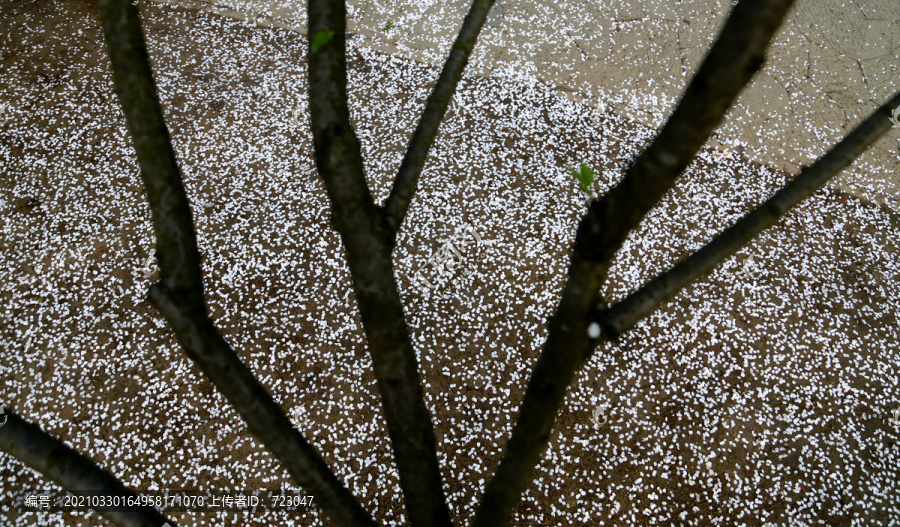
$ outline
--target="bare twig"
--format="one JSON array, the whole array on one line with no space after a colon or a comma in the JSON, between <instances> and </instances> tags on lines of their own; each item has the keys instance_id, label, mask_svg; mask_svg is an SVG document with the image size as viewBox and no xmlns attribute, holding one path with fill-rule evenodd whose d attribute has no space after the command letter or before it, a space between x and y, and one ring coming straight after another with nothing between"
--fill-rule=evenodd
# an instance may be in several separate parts
<instances>
[{"instance_id":1,"label":"bare twig","mask_svg":"<svg viewBox=\"0 0 900 527\"><path fill-rule=\"evenodd\" d=\"M25 420L7 408L5 413L6 423L0 429L0 448L68 491L97 492L104 496L114 496L135 498L139 496L124 486L114 475L102 469L89 459L71 448L61 441L46 433L38 426ZM123 506L98 512L111 522L121 527L159 527L167 522L174 527L176 522L168 519L152 506Z\"/></svg>"},{"instance_id":2,"label":"bare twig","mask_svg":"<svg viewBox=\"0 0 900 527\"><path fill-rule=\"evenodd\" d=\"M433 143L441 123L488 14L495 0L474 0L461 28L433 90L426 102L425 108L402 161L390 194L382 210L388 225L392 243L404 218L415 191L418 179L424 166L429 150Z\"/></svg>"}]
</instances>

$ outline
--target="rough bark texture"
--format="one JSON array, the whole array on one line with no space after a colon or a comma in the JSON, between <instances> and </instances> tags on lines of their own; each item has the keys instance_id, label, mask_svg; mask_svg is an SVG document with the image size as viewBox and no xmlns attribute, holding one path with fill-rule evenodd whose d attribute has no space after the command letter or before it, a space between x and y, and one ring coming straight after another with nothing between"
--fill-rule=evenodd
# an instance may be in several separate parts
<instances>
[{"instance_id":1,"label":"rough bark texture","mask_svg":"<svg viewBox=\"0 0 900 527\"><path fill-rule=\"evenodd\" d=\"M598 340L588 337L588 324L607 310L599 290L606 280L611 261L629 234L647 213L673 185L677 177L691 161L742 89L763 64L765 49L794 0L741 0L730 15L721 33L666 124L645 152L629 167L622 181L592 205L578 227L567 281L557 310L549 324L547 341L530 379L518 418L497 471L488 484L474 521L476 527L507 525L518 502L546 446L559 408L576 371L590 355Z\"/></svg>"},{"instance_id":2,"label":"rough bark texture","mask_svg":"<svg viewBox=\"0 0 900 527\"><path fill-rule=\"evenodd\" d=\"M250 431L282 462L295 481L315 497L315 501L336 524L343 525L375 525L371 517L337 478L315 450L293 426L269 394L221 335L209 317L204 298L199 254L190 208L159 103L136 8L126 0L100 0L98 4L116 87L141 166L142 177L147 190L157 242L157 255L162 279L151 287L148 297L172 327L179 342L187 354L217 387L246 422Z\"/></svg>"},{"instance_id":3,"label":"rough bark texture","mask_svg":"<svg viewBox=\"0 0 900 527\"><path fill-rule=\"evenodd\" d=\"M530 380L519 415L497 473L489 483L473 523L478 526L505 526L548 442L559 407L574 376L598 344L617 337L690 282L706 273L845 167L889 128L890 109L900 105L900 92L834 148L775 195L691 256L610 309L600 294L612 260L627 236L677 179L763 61L766 46L792 3L788 0L741 0L668 121L648 149L629 167L622 181L589 209L579 225L569 271L557 310L550 321L548 338ZM396 459L411 525L452 526L442 487L434 434L392 266L393 246L434 138L494 0L474 0L413 136L385 207L376 207L366 184L359 142L350 124L346 90L345 32L346 8L343 0L309 0L309 17L311 118L317 166L333 206L333 224L342 237ZM150 289L150 299L171 325L181 346L247 422L249 430L282 462L295 481L307 490L332 521L341 526L376 525L370 516L349 493L226 342L209 317L204 298L199 253L189 205L159 103L136 9L128 0L98 0L116 87L138 155L152 213L162 280ZM116 478L35 426L8 412L8 423L0 429L0 447L68 489L130 493ZM120 525L160 525L167 520L153 510L135 509L109 519ZM591 323L603 328L599 336L587 334Z\"/></svg>"}]
</instances>

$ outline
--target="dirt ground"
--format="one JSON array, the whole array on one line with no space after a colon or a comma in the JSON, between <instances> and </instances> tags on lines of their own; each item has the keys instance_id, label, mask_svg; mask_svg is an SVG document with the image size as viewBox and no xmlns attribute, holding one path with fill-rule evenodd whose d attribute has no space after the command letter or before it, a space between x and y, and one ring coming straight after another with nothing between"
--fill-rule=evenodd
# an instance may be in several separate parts
<instances>
[{"instance_id":1,"label":"dirt ground","mask_svg":"<svg viewBox=\"0 0 900 527\"><path fill-rule=\"evenodd\" d=\"M642 407L640 416L624 410L599 428L603 439L597 448L578 447L566 434L594 430L585 420L593 405L581 401L559 415L550 449L566 443L579 455L563 460L545 459L517 512L516 525L897 525L899 495L882 478L898 475L897 433L884 417L898 400L895 268L900 214L832 190L817 194L817 226L790 214L733 264L743 266L749 253L772 265L749 292L717 272L662 307L656 321L598 354L590 370L579 375L572 393L590 389L616 407ZM30 354L20 335L34 323L37 306L53 305L50 296L23 285L3 289L3 359L17 369L0 372L12 408L36 422L53 413L46 427L136 488L152 488L140 475L161 464L160 476L178 488L230 488L277 488L289 478L235 419L210 384L180 351L153 308L137 294L78 300L83 285L63 276L40 276L52 261L24 259L49 239L82 243L81 232L109 233L108 241L93 241L88 254L98 262L147 244L147 207L132 161L110 146L131 140L121 136L124 119L114 94L97 9L87 1L4 0L0 97L31 100L27 127L34 136L58 136L68 167L33 169L51 159L20 135L0 134L4 282L21 275L51 282L74 296L46 312L54 327ZM327 217L327 196L312 167L309 131L289 135L284 142L309 164L295 168L298 193L267 187L265 177L240 187L241 174L219 172L215 181L186 176L203 240L214 240L240 228L251 234L244 247L218 247L204 267L213 319L273 392L294 382L301 389L278 399L286 409L324 398L358 400L376 409L379 399L371 370L360 374L346 364L366 364L367 354L352 297L331 311L298 297L293 283L256 276L242 283L231 282L229 270L243 254L283 254L289 246L297 249L298 268L341 250ZM411 331L435 327L427 345L442 351L421 365L432 402L448 495L454 495L455 511L469 502L485 471L447 469L448 459L463 468L472 457L483 458L489 476L501 453L487 438L462 437L454 422L492 411L494 387L464 372L479 370L513 381L494 428L501 431L514 415L564 276L523 257L505 268L487 259L459 291L487 300L477 309L453 296L431 299L409 292ZM162 102L174 141L182 150L201 154L184 161L213 171L230 145L205 145L197 137L215 132L229 114L221 93L242 89L257 94L262 73L279 66L273 61L240 65L238 76L218 79L200 71L201 63L230 47L252 46L262 39L281 49L296 71L306 71L304 37L282 30L262 30L182 8L147 3L140 6L148 40L174 44L181 56L150 53L159 82L178 84L179 94ZM695 249L698 232L722 221L679 216L683 206L698 199L685 188L674 190L656 214L674 220L660 247L631 245L627 258L647 261L640 280ZM267 218L227 204L239 196L262 196L255 204L263 208L289 193L298 231L319 229L324 249L299 245L295 237L268 234ZM367 483L380 467L339 468L361 488L356 494L384 525L399 518L403 506L390 473L387 489ZM512 246L536 236L548 213L527 214L530 194L542 191L544 182L519 174L503 182L520 232L510 238ZM130 415L146 396L168 409L196 396L200 397L187 420L152 443L165 423L152 416L126 420L111 428L91 406ZM285 303L282 319L298 323L287 342L296 347L316 346L316 354L288 366L268 361L267 343L284 340L283 329L252 306ZM354 424L335 412L320 412L307 436L330 464L343 446L338 430ZM723 330L695 322L708 303L731 312L750 352L727 348L715 337ZM457 116L486 139L526 153L547 149L539 137L523 134L507 140L501 123ZM410 135L401 122L387 118L358 126L381 134L378 156L397 156ZM834 257L838 278L799 277L790 266L819 250ZM85 353L109 361L109 370L89 369L62 348L67 336L92 336L100 347ZM44 486L43 480L12 461L0 468L3 493ZM385 430L372 429L369 444L346 447L348 454L390 465L390 449ZM723 413L741 421L742 426L708 427L700 396L712 382ZM156 449L128 455L91 450L131 433L148 439ZM683 475L703 469L702 452L731 440L747 440L747 448L726 447L707 481ZM560 146L553 162L560 166L594 140L589 132L572 131L570 143ZM123 372L112 357L127 327L140 359ZM729 184L714 180L715 161L703 161L687 180L725 193ZM85 381L79 395L46 392L65 369ZM797 416L817 427L811 434L771 420L756 422L750 413ZM105 166L133 167L111 190L91 179ZM615 143L597 172L621 170L630 145ZM55 213L93 203L81 226L54 222ZM312 280L320 295L347 288L349 278L343 269L330 281ZM348 58L349 75L387 71L358 54ZM323 339L324 329L308 313L334 327L340 319L357 327L337 338ZM378 109L405 96L374 91L356 95ZM456 333L465 313L484 314L488 330L463 326L464 344ZM565 263L571 245L564 241L542 246L550 260ZM197 472L165 454L181 450L210 465ZM71 255L62 264L99 275L104 265ZM64 525L106 525L95 515L62 514ZM511 269L520 276L514 288L496 292L491 282ZM211 514L172 515L182 525L223 522ZM814 333L831 320L857 344ZM256 457L256 472L235 475L219 469ZM491 343L522 354L484 364ZM387 167L368 171L372 187L386 188L392 173ZM504 163L474 167L467 178L487 181ZM122 267L105 276L130 288L140 280ZM36 521L37 514L5 509L10 526ZM653 470L676 453L683 461L667 478ZM781 391L760 373L771 361L780 367ZM229 525L272 525L286 520L258 518L227 520ZM448 196L456 204L490 197L490 190L476 188L472 195ZM885 248L878 267L857 254L875 246ZM632 493L612 486L642 483L663 490ZM716 210L731 217L750 210L748 201ZM410 253L424 242L410 234L397 249ZM727 489L735 475L752 482L750 491ZM769 394L734 406L727 399L735 394ZM202 28L218 38L191 45L191 35ZM567 208L565 220L574 225L583 211L576 204ZM78 189L78 200L68 204L55 189ZM619 299L628 288L613 280L607 295ZM689 339L666 329L677 325L695 328ZM781 297L775 287L796 284L795 297ZM279 168L274 161L252 167L262 174ZM837 488L827 481L833 471L847 476ZM655 512L655 492L666 494L666 505ZM636 127L619 129L620 138L644 133ZM294 520L300 525L317 525L312 515ZM81 313L94 313L95 323L85 327ZM784 184L788 174L774 174L772 185ZM424 180L420 193L440 190ZM846 405L848 392L856 394L858 404ZM808 389L801 404L790 396ZM681 360L688 349L701 358ZM740 305L751 297L759 309ZM811 462L807 449L822 451ZM700 374L715 370L715 382ZM462 525L471 512L453 518ZM71 105L90 113L71 114ZM806 312L786 306L811 305ZM877 363L858 368L857 360ZM652 448L664 443L669 454Z\"/></svg>"}]
</instances>

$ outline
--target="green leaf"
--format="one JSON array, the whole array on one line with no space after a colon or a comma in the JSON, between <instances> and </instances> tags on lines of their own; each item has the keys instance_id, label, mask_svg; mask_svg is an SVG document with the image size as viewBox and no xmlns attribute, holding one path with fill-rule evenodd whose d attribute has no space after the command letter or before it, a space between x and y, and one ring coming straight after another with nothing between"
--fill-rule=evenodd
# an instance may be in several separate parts
<instances>
[{"instance_id":1,"label":"green leaf","mask_svg":"<svg viewBox=\"0 0 900 527\"><path fill-rule=\"evenodd\" d=\"M583 162L580 164L580 171L575 169L571 164L567 163L566 167L573 176L578 182L580 191L586 194L590 194L594 181L594 174L593 169Z\"/></svg>"},{"instance_id":2,"label":"green leaf","mask_svg":"<svg viewBox=\"0 0 900 527\"><path fill-rule=\"evenodd\" d=\"M329 29L324 30L320 31L315 35L311 48L311 53L317 52L320 48L331 40L334 35L333 31Z\"/></svg>"},{"instance_id":3,"label":"green leaf","mask_svg":"<svg viewBox=\"0 0 900 527\"><path fill-rule=\"evenodd\" d=\"M582 161L581 168L581 181L585 182L589 186L593 184L594 180L594 172L592 168L583 162Z\"/></svg>"}]
</instances>

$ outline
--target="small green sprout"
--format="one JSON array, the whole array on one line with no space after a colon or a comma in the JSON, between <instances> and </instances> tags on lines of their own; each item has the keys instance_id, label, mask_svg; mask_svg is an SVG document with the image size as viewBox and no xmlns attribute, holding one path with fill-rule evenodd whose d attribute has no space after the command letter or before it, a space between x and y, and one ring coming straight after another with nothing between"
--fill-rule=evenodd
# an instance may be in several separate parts
<instances>
[{"instance_id":1,"label":"small green sprout","mask_svg":"<svg viewBox=\"0 0 900 527\"><path fill-rule=\"evenodd\" d=\"M311 53L317 52L320 48L331 40L334 35L333 31L329 29L324 30L320 31L315 35L311 48Z\"/></svg>"},{"instance_id":2,"label":"small green sprout","mask_svg":"<svg viewBox=\"0 0 900 527\"><path fill-rule=\"evenodd\" d=\"M383 31L387 31L391 29L393 26L391 21L388 21L387 25L383 28Z\"/></svg>"},{"instance_id":3,"label":"small green sprout","mask_svg":"<svg viewBox=\"0 0 900 527\"><path fill-rule=\"evenodd\" d=\"M586 202L590 204L590 200L593 188L593 184L595 179L593 169L585 163L581 161L580 171L575 169L571 164L567 163L566 167L573 176L578 182L580 191L586 196Z\"/></svg>"}]
</instances>

